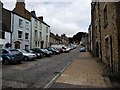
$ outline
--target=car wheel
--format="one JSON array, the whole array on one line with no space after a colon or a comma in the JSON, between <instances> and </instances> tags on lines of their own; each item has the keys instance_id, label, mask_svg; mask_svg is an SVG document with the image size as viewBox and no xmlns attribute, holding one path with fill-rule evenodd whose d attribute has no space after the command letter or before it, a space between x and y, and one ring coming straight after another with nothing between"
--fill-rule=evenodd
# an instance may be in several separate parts
<instances>
[{"instance_id":1,"label":"car wheel","mask_svg":"<svg viewBox=\"0 0 120 90\"><path fill-rule=\"evenodd\" d=\"M25 56L24 59L25 61L28 60L28 57Z\"/></svg>"},{"instance_id":2,"label":"car wheel","mask_svg":"<svg viewBox=\"0 0 120 90\"><path fill-rule=\"evenodd\" d=\"M9 65L9 60L7 58L3 60L3 64L7 65L8 63Z\"/></svg>"}]
</instances>

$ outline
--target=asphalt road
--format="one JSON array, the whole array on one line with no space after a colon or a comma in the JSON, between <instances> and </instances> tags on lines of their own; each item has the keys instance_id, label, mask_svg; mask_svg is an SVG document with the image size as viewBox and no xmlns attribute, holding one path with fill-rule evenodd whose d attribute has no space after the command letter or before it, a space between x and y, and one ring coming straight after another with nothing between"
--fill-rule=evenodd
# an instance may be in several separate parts
<instances>
[{"instance_id":1,"label":"asphalt road","mask_svg":"<svg viewBox=\"0 0 120 90\"><path fill-rule=\"evenodd\" d=\"M68 53L64 53L57 55L53 55L50 57L39 59L38 59L35 61L23 61L22 64L12 65L2 65L2 88L43 88L57 75L65 68L68 63L69 63L77 57L79 53L79 45L77 48L73 50Z\"/></svg>"}]
</instances>

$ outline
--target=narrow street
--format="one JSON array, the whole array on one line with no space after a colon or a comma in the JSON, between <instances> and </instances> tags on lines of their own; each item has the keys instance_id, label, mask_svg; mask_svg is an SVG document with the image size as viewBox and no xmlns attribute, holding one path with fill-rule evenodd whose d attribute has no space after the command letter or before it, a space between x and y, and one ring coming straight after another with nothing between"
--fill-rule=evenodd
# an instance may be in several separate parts
<instances>
[{"instance_id":1,"label":"narrow street","mask_svg":"<svg viewBox=\"0 0 120 90\"><path fill-rule=\"evenodd\" d=\"M57 55L53 55L53 56L41 59L37 59L36 61L25 61L21 63L23 64L11 65L3 65L2 70L2 87L5 88L11 87L14 88L42 88L46 86L54 77L58 74L73 60L74 60L75 57L78 56L79 52L79 45L77 48L73 50L68 53L64 53Z\"/></svg>"}]
</instances>

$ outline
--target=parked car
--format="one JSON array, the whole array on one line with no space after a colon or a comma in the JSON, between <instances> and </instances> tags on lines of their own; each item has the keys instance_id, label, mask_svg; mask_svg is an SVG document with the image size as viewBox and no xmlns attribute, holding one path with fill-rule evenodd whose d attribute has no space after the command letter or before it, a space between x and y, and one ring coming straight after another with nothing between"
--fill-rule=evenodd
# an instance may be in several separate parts
<instances>
[{"instance_id":1,"label":"parked car","mask_svg":"<svg viewBox=\"0 0 120 90\"><path fill-rule=\"evenodd\" d=\"M55 55L56 55L60 53L58 50L51 47L50 47L46 49L50 51L54 54Z\"/></svg>"},{"instance_id":2,"label":"parked car","mask_svg":"<svg viewBox=\"0 0 120 90\"><path fill-rule=\"evenodd\" d=\"M69 47L65 46L62 47L62 48L66 54L67 53L70 52L71 49Z\"/></svg>"},{"instance_id":3,"label":"parked car","mask_svg":"<svg viewBox=\"0 0 120 90\"><path fill-rule=\"evenodd\" d=\"M21 61L22 61L24 56L23 55L19 50L13 49L2 49L2 63L4 64L17 63L21 63Z\"/></svg>"},{"instance_id":4,"label":"parked car","mask_svg":"<svg viewBox=\"0 0 120 90\"><path fill-rule=\"evenodd\" d=\"M59 50L60 53L63 53L65 50L65 45L60 44L58 45L51 45L51 47L56 49Z\"/></svg>"},{"instance_id":5,"label":"parked car","mask_svg":"<svg viewBox=\"0 0 120 90\"><path fill-rule=\"evenodd\" d=\"M22 51L23 57L24 55L24 60L35 60L36 58L36 54L32 53L28 53L28 52L24 50L18 49L21 53Z\"/></svg>"},{"instance_id":6,"label":"parked car","mask_svg":"<svg viewBox=\"0 0 120 90\"><path fill-rule=\"evenodd\" d=\"M41 49L41 50L44 54L46 57L53 55L52 54L52 52L47 50L48 49Z\"/></svg>"},{"instance_id":7,"label":"parked car","mask_svg":"<svg viewBox=\"0 0 120 90\"><path fill-rule=\"evenodd\" d=\"M0 61L2 61L2 57L0 57Z\"/></svg>"},{"instance_id":8,"label":"parked car","mask_svg":"<svg viewBox=\"0 0 120 90\"><path fill-rule=\"evenodd\" d=\"M25 51L29 52L27 53L32 53L36 54L37 59L38 58L42 58L43 57L43 53L42 52L38 52L30 49L25 49Z\"/></svg>"},{"instance_id":9,"label":"parked car","mask_svg":"<svg viewBox=\"0 0 120 90\"><path fill-rule=\"evenodd\" d=\"M32 48L34 49L30 49L36 52L44 53L42 54L45 56L51 56L52 55L50 51L44 49L36 48Z\"/></svg>"},{"instance_id":10,"label":"parked car","mask_svg":"<svg viewBox=\"0 0 120 90\"><path fill-rule=\"evenodd\" d=\"M86 52L86 48L85 47L81 47L80 50L80 52Z\"/></svg>"},{"instance_id":11,"label":"parked car","mask_svg":"<svg viewBox=\"0 0 120 90\"><path fill-rule=\"evenodd\" d=\"M42 53L43 56L45 56L43 52L42 52L40 48L32 48L31 50L37 53Z\"/></svg>"}]
</instances>

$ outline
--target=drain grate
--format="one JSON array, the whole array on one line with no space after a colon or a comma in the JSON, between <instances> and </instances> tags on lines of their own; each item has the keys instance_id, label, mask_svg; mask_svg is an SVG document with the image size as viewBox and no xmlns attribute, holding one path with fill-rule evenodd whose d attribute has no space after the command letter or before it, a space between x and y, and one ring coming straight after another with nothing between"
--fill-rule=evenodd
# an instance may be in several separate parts
<instances>
[{"instance_id":1,"label":"drain grate","mask_svg":"<svg viewBox=\"0 0 120 90\"><path fill-rule=\"evenodd\" d=\"M54 72L54 74L61 74L59 73L61 72L58 71Z\"/></svg>"}]
</instances>

